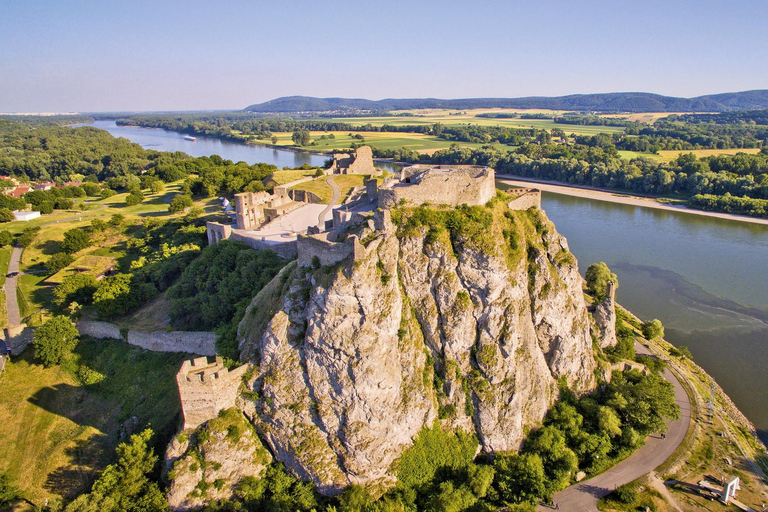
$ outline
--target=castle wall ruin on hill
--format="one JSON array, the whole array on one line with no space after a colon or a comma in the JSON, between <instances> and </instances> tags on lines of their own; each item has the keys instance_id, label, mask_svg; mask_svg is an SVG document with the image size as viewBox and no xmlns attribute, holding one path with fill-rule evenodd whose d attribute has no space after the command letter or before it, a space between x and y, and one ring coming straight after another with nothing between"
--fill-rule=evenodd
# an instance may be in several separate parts
<instances>
[{"instance_id":1,"label":"castle wall ruin on hill","mask_svg":"<svg viewBox=\"0 0 768 512\"><path fill-rule=\"evenodd\" d=\"M370 146L361 146L357 148L353 154L345 153L333 153L333 163L327 172L330 174L355 174L376 175L380 173L374 166L373 159L372 150Z\"/></svg>"},{"instance_id":2,"label":"castle wall ruin on hill","mask_svg":"<svg viewBox=\"0 0 768 512\"><path fill-rule=\"evenodd\" d=\"M402 169L399 179L385 180L378 192L379 207L390 208L400 205L414 206L424 204L459 206L463 204L470 205L484 205L496 195L494 170L490 167L465 165L453 166L443 166L414 165Z\"/></svg>"},{"instance_id":3,"label":"castle wall ruin on hill","mask_svg":"<svg viewBox=\"0 0 768 512\"><path fill-rule=\"evenodd\" d=\"M183 429L195 428L206 421L215 418L220 411L234 406L243 376L249 367L245 364L231 371L224 367L222 358L217 356L212 363L207 357L201 357L183 362L176 378L182 408L183 420Z\"/></svg>"},{"instance_id":4,"label":"castle wall ruin on hill","mask_svg":"<svg viewBox=\"0 0 768 512\"><path fill-rule=\"evenodd\" d=\"M541 191L537 189L527 188L521 188L519 189L511 189L507 192L511 194L518 194L516 197L509 201L507 205L510 210L526 210L530 208L541 208Z\"/></svg>"}]
</instances>

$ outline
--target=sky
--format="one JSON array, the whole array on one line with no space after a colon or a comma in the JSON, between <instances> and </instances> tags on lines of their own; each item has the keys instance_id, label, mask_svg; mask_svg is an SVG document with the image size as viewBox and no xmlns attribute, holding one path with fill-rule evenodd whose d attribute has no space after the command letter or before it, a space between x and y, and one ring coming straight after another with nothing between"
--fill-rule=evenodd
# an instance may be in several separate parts
<instances>
[{"instance_id":1,"label":"sky","mask_svg":"<svg viewBox=\"0 0 768 512\"><path fill-rule=\"evenodd\" d=\"M681 97L768 88L768 2L761 0L695 1L559 0L535 1L383 1L273 1L0 0L0 112L76 112L240 109L281 96L353 97L373 99L417 97L449 98L543 96L606 92L641 91Z\"/></svg>"}]
</instances>

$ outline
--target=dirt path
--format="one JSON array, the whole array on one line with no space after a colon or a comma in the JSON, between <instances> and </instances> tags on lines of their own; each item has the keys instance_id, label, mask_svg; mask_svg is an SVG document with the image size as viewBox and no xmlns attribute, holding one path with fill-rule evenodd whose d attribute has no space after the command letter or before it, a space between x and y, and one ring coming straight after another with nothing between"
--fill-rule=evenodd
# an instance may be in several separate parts
<instances>
[{"instance_id":1,"label":"dirt path","mask_svg":"<svg viewBox=\"0 0 768 512\"><path fill-rule=\"evenodd\" d=\"M495 178L503 183L521 187L529 187L533 184L540 190L553 193L602 201L643 207L689 214L757 224L768 225L768 219L691 209L686 207L660 203L655 198L626 195L615 191L585 187L566 186L555 182L540 180L532 180L509 175L497 174Z\"/></svg>"},{"instance_id":2,"label":"dirt path","mask_svg":"<svg viewBox=\"0 0 768 512\"><path fill-rule=\"evenodd\" d=\"M682 442L690 425L691 415L691 407L688 396L681 384L672 372L668 368L664 373L664 378L673 384L676 403L680 406L681 416L679 420L667 423L668 429L665 437L657 436L649 436L644 445L628 458L607 471L591 479L573 485L554 495L554 502L559 504L560 510L571 512L598 512L597 503L598 499L608 494L617 487L632 481L652 471L668 459ZM636 353L651 355L650 351L643 345L636 343ZM540 505L537 511L548 511L554 508Z\"/></svg>"},{"instance_id":3,"label":"dirt path","mask_svg":"<svg viewBox=\"0 0 768 512\"><path fill-rule=\"evenodd\" d=\"M20 324L21 320L17 299L17 294L16 290L18 277L11 277L6 279L4 286L4 291L6 299L7 321L7 326L15 326ZM19 272L19 263L23 249L19 247L13 247L8 267L8 273L15 272Z\"/></svg>"}]
</instances>

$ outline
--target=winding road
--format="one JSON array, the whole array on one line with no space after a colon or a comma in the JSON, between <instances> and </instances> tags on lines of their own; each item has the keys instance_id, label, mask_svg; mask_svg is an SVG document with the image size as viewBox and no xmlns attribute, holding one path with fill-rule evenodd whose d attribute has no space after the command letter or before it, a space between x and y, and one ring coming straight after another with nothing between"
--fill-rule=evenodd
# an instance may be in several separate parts
<instances>
[{"instance_id":1,"label":"winding road","mask_svg":"<svg viewBox=\"0 0 768 512\"><path fill-rule=\"evenodd\" d=\"M673 422L667 422L668 429L664 438L660 436L649 436L644 445L628 458L607 471L593 478L573 485L554 495L553 500L561 510L571 512L598 512L597 504L598 499L608 494L616 488L649 473L666 461L675 451L682 442L690 425L691 419L691 405L687 394L677 377L667 368L662 376L673 385L675 393L675 401L680 406L681 418ZM654 355L644 346L636 342L636 354ZM539 505L536 510L543 512L553 510L554 507Z\"/></svg>"}]
</instances>

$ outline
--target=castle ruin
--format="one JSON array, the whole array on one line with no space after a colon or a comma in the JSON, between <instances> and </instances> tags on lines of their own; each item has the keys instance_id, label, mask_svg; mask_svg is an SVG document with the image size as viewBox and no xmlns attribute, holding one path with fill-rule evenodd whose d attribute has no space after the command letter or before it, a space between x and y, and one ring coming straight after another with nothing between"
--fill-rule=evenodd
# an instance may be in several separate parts
<instances>
[{"instance_id":1,"label":"castle ruin","mask_svg":"<svg viewBox=\"0 0 768 512\"><path fill-rule=\"evenodd\" d=\"M329 174L354 174L377 175L381 173L374 166L371 146L359 146L351 155L348 153L333 153L333 162L328 171Z\"/></svg>"},{"instance_id":2,"label":"castle ruin","mask_svg":"<svg viewBox=\"0 0 768 512\"><path fill-rule=\"evenodd\" d=\"M247 364L230 371L224 366L222 358L217 356L212 363L206 356L184 361L176 377L182 410L183 420L183 429L195 428L206 421L216 417L221 410L234 406L243 374L247 371Z\"/></svg>"},{"instance_id":3,"label":"castle ruin","mask_svg":"<svg viewBox=\"0 0 768 512\"><path fill-rule=\"evenodd\" d=\"M449 166L445 165L430 166L426 165L415 165L403 168L398 179L385 180L378 192L379 207L390 208L400 205L420 205L424 203L455 206L463 204L472 205L483 205L496 195L495 172L491 167L466 165Z\"/></svg>"}]
</instances>

